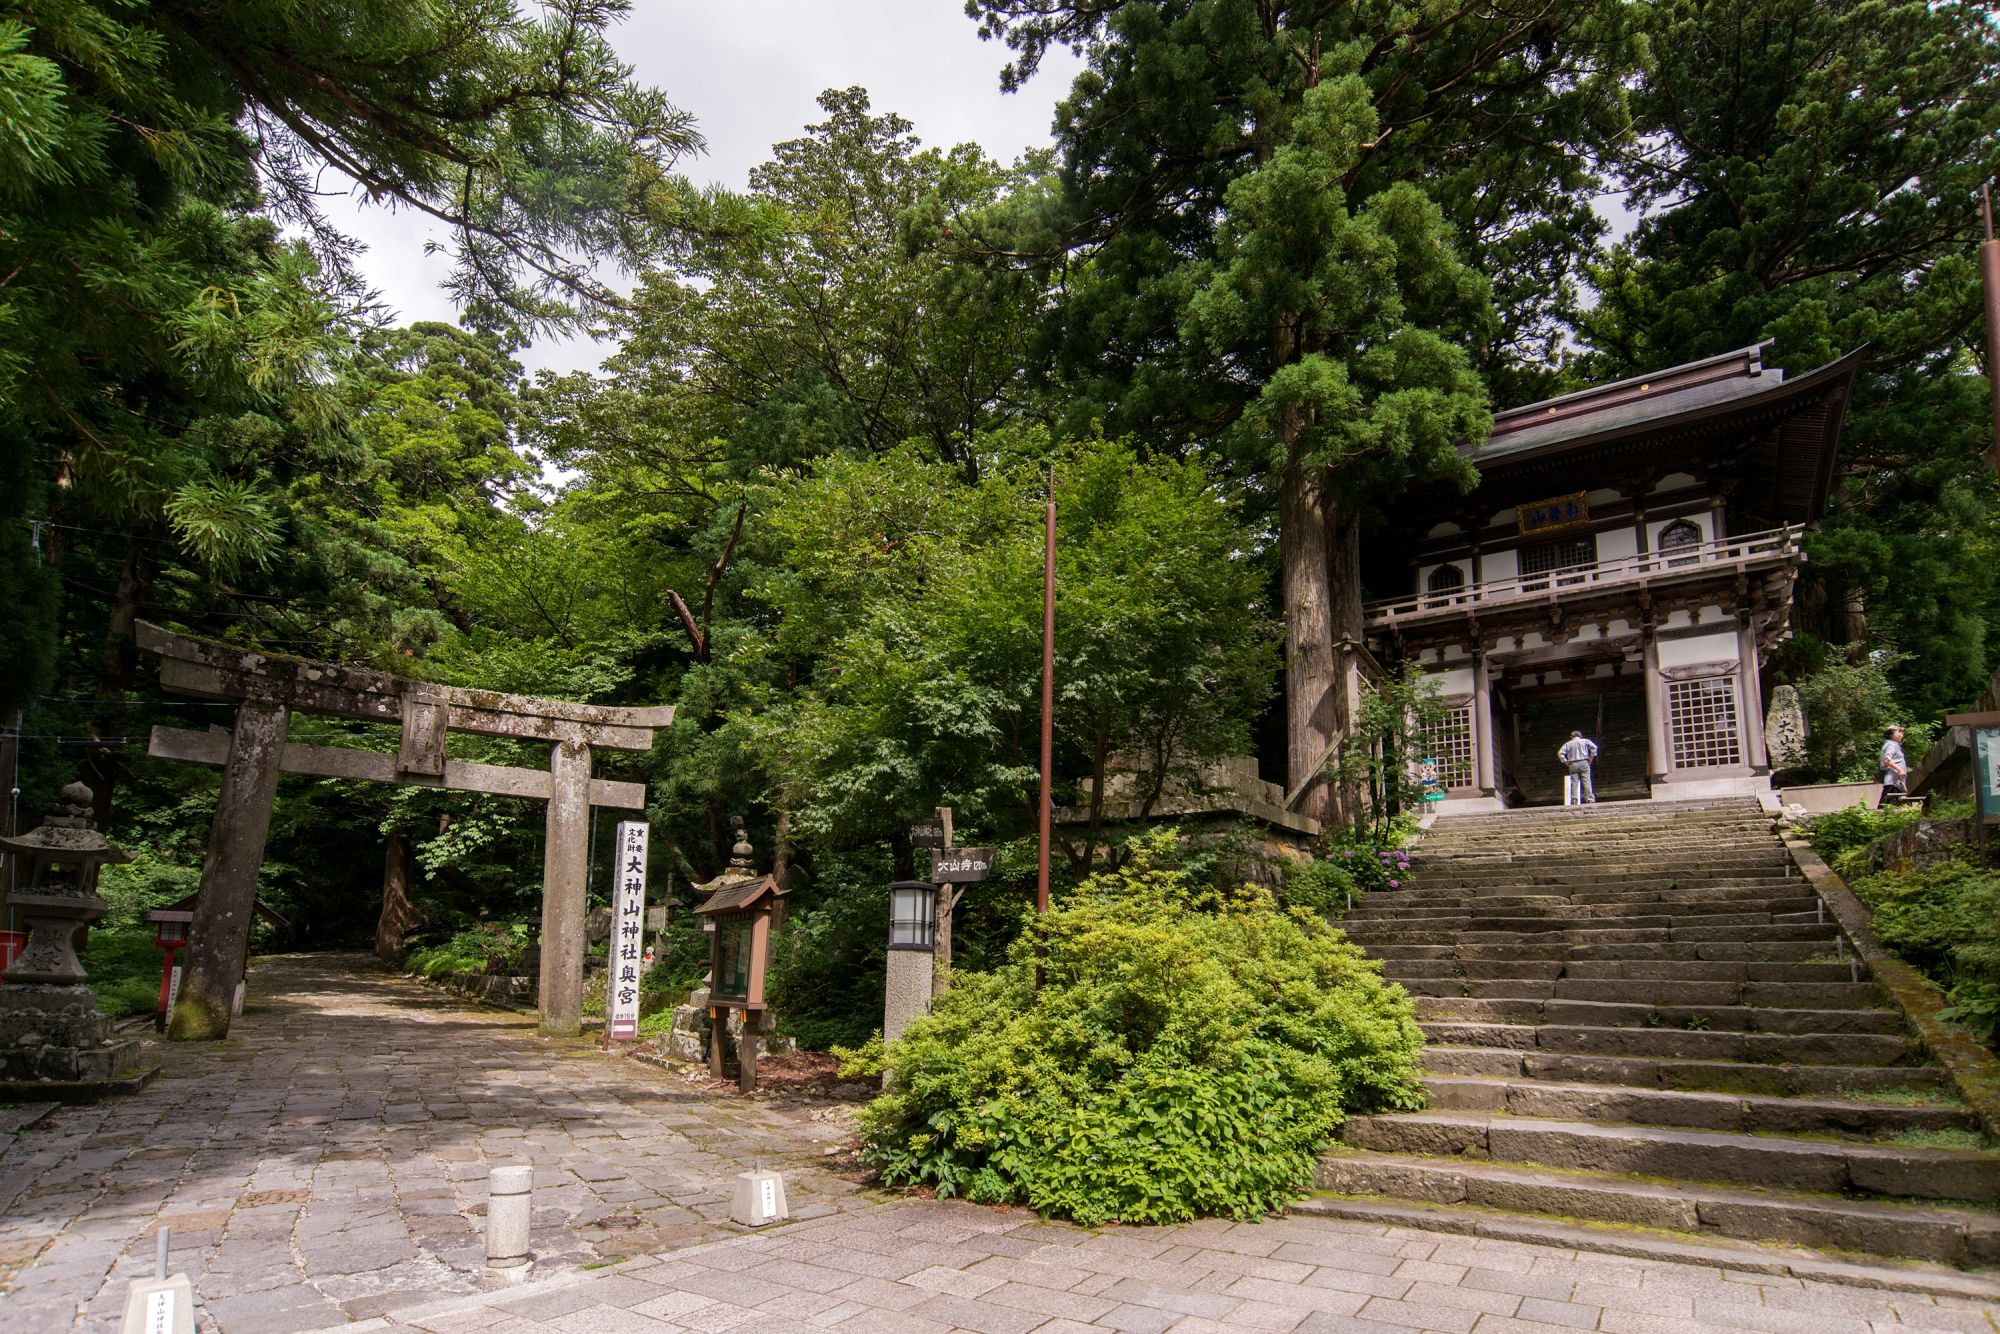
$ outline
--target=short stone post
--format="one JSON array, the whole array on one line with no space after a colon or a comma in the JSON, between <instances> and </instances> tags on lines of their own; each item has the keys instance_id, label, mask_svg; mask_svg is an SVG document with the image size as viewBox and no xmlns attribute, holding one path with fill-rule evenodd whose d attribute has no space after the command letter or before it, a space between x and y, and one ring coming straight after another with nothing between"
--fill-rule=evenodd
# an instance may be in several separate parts
<instances>
[{"instance_id":1,"label":"short stone post","mask_svg":"<svg viewBox=\"0 0 2000 1334\"><path fill-rule=\"evenodd\" d=\"M486 1246L488 1268L514 1269L530 1262L529 1246L531 1226L533 1169L531 1165L496 1166L490 1170Z\"/></svg>"},{"instance_id":2,"label":"short stone post","mask_svg":"<svg viewBox=\"0 0 2000 1334\"><path fill-rule=\"evenodd\" d=\"M731 1220L743 1226L759 1227L785 1221L789 1216L784 1180L779 1173L765 1170L758 1161L751 1171L738 1174L735 1179L732 1199Z\"/></svg>"}]
</instances>

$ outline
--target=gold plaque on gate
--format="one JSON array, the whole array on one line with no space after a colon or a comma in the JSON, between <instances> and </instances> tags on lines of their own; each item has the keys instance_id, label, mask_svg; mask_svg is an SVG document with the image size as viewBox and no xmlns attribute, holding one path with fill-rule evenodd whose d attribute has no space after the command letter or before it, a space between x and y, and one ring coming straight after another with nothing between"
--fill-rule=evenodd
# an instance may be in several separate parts
<instances>
[{"instance_id":1,"label":"gold plaque on gate","mask_svg":"<svg viewBox=\"0 0 2000 1334\"><path fill-rule=\"evenodd\" d=\"M1589 524L1590 517L1586 492L1579 492L1517 506L1517 522L1519 531L1524 535L1556 532Z\"/></svg>"}]
</instances>

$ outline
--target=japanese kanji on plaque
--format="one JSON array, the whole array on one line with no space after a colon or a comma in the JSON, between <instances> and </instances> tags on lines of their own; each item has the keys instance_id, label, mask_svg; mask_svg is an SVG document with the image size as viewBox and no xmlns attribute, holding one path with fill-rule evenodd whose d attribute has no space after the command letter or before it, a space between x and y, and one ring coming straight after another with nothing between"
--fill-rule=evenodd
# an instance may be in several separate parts
<instances>
[{"instance_id":1,"label":"japanese kanji on plaque","mask_svg":"<svg viewBox=\"0 0 2000 1334\"><path fill-rule=\"evenodd\" d=\"M610 1040L638 1038L640 980L644 970L645 891L649 825L642 821L623 821L617 825L612 927L609 942L607 997L607 1035Z\"/></svg>"}]
</instances>

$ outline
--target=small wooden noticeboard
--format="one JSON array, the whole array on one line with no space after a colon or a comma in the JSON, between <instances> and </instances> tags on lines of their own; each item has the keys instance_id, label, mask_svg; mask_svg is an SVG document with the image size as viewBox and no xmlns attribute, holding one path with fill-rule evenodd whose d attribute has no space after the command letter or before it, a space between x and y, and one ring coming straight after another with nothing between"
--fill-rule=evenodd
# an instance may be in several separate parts
<instances>
[{"instance_id":1,"label":"small wooden noticeboard","mask_svg":"<svg viewBox=\"0 0 2000 1334\"><path fill-rule=\"evenodd\" d=\"M937 884L974 883L986 880L992 868L995 850L988 847L980 848L933 849L931 881Z\"/></svg>"},{"instance_id":2,"label":"small wooden noticeboard","mask_svg":"<svg viewBox=\"0 0 2000 1334\"><path fill-rule=\"evenodd\" d=\"M910 827L910 836L913 847L929 849L949 849L952 843L952 808L937 807L934 819L913 822Z\"/></svg>"}]
</instances>

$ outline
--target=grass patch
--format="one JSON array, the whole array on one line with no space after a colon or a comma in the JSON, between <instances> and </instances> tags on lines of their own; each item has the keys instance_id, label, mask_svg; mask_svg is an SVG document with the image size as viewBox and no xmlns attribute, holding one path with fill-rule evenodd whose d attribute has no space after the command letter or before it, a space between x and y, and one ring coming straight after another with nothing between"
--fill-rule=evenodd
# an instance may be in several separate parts
<instances>
[{"instance_id":1,"label":"grass patch","mask_svg":"<svg viewBox=\"0 0 2000 1334\"><path fill-rule=\"evenodd\" d=\"M1880 1142L1901 1147L1982 1151L1986 1146L1984 1137L1976 1131L1953 1128L1909 1130Z\"/></svg>"},{"instance_id":2,"label":"grass patch","mask_svg":"<svg viewBox=\"0 0 2000 1334\"><path fill-rule=\"evenodd\" d=\"M1964 1101L1955 1088L1947 1086L1935 1089L1921 1089L1910 1087L1875 1089L1870 1090L1847 1088L1837 1090L1835 1096L1845 1100L1911 1107L1949 1107L1964 1106Z\"/></svg>"}]
</instances>

